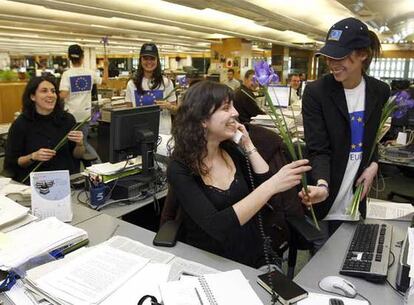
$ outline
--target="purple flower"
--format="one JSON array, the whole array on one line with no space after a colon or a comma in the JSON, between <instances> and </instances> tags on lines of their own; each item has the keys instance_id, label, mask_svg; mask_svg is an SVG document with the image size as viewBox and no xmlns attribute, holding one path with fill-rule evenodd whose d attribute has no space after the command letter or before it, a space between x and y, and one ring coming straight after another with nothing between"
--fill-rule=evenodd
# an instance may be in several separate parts
<instances>
[{"instance_id":1,"label":"purple flower","mask_svg":"<svg viewBox=\"0 0 414 305\"><path fill-rule=\"evenodd\" d=\"M405 116L408 110L414 107L414 98L412 98L408 92L404 90L399 92L395 94L396 98L395 99L395 103L398 109L394 112L393 117L396 118L401 118Z\"/></svg>"},{"instance_id":2,"label":"purple flower","mask_svg":"<svg viewBox=\"0 0 414 305\"><path fill-rule=\"evenodd\" d=\"M93 113L91 118L90 123L96 123L101 117L101 111L97 111Z\"/></svg>"},{"instance_id":3,"label":"purple flower","mask_svg":"<svg viewBox=\"0 0 414 305\"><path fill-rule=\"evenodd\" d=\"M182 87L183 87L187 86L189 82L188 81L187 77L185 76L181 77L177 77L178 84Z\"/></svg>"},{"instance_id":4,"label":"purple flower","mask_svg":"<svg viewBox=\"0 0 414 305\"><path fill-rule=\"evenodd\" d=\"M275 83L279 82L279 78L278 76L269 65L266 61L261 61L256 63L254 67L255 71L255 80L262 86L267 86L271 83Z\"/></svg>"},{"instance_id":5,"label":"purple flower","mask_svg":"<svg viewBox=\"0 0 414 305\"><path fill-rule=\"evenodd\" d=\"M109 41L108 36L104 36L104 38L103 36L100 42L104 44L106 47L109 43Z\"/></svg>"}]
</instances>

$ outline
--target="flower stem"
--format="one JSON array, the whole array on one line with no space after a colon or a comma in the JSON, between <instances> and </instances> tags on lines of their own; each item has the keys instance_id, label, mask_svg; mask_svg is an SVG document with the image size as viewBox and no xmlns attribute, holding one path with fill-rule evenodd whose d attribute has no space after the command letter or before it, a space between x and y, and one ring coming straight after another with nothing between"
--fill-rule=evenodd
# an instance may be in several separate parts
<instances>
[{"instance_id":1,"label":"flower stem","mask_svg":"<svg viewBox=\"0 0 414 305\"><path fill-rule=\"evenodd\" d=\"M58 152L64 145L67 141L68 136L71 131L76 131L78 130L90 120L91 116L89 116L81 122L80 123L76 123L74 127L63 137L53 149L54 151ZM38 163L31 171L21 182L23 183L29 178L31 173L35 172L44 162L45 161L38 161Z\"/></svg>"}]
</instances>

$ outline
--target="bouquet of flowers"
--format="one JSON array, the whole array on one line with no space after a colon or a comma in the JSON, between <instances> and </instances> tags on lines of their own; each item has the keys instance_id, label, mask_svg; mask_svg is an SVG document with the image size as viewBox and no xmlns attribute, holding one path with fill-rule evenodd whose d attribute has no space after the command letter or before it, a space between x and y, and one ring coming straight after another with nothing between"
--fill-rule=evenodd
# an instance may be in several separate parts
<instances>
[{"instance_id":1,"label":"bouquet of flowers","mask_svg":"<svg viewBox=\"0 0 414 305\"><path fill-rule=\"evenodd\" d=\"M373 146L371 149L370 154L368 160L368 164L370 163L375 150L376 146L379 142L381 138L382 131L387 120L390 116L398 112L396 109L400 107L398 105L404 100L402 97L397 105L398 94L389 98L385 104L382 110L380 122L378 129L376 133L375 141ZM352 201L349 208L347 210L347 214L355 218L358 212L361 199L364 188L364 184L360 183L357 187L354 194ZM414 102L412 100L413 104L414 106Z\"/></svg>"},{"instance_id":2,"label":"bouquet of flowers","mask_svg":"<svg viewBox=\"0 0 414 305\"><path fill-rule=\"evenodd\" d=\"M68 140L68 134L70 133L67 133L58 143L53 149L55 152L59 151ZM81 122L75 124L75 126L69 131L76 131L81 129L83 125L87 123L91 118L91 116L88 116L86 119ZM34 172L45 162L41 161L32 169L32 171L20 182L24 183L30 176L30 173Z\"/></svg>"},{"instance_id":3,"label":"bouquet of flowers","mask_svg":"<svg viewBox=\"0 0 414 305\"><path fill-rule=\"evenodd\" d=\"M295 150L295 146L292 139L285 117L280 107L278 107L279 111L275 107L272 102L268 92L268 88L269 84L279 82L279 78L267 62L262 61L255 64L255 78L258 83L262 86L265 97L269 106L270 110L267 114L269 115L275 126L279 131L281 137L287 148L291 158L294 161L298 160L303 158L301 147L299 141L297 141L297 151ZM319 231L320 229L312 204L309 209L315 226ZM302 174L302 184L306 194L308 193L307 182L306 174ZM296 132L297 130L296 121L295 123ZM277 103L279 103L276 96Z\"/></svg>"}]
</instances>

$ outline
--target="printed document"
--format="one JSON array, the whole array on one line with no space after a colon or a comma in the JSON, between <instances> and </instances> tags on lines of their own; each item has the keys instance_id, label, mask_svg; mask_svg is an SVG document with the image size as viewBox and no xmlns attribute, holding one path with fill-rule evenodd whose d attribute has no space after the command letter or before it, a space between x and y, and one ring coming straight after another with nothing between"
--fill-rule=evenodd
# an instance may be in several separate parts
<instances>
[{"instance_id":1,"label":"printed document","mask_svg":"<svg viewBox=\"0 0 414 305\"><path fill-rule=\"evenodd\" d=\"M369 198L367 202L367 213L366 218L374 219L391 220L401 220L410 221L414 213L414 208L411 204L407 203L398 203L376 199Z\"/></svg>"}]
</instances>

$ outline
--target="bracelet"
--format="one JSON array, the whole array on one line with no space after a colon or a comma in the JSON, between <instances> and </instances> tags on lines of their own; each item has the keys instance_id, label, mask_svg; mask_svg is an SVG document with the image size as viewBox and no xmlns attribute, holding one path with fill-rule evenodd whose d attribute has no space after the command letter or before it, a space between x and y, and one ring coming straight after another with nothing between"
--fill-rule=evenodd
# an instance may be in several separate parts
<instances>
[{"instance_id":1,"label":"bracelet","mask_svg":"<svg viewBox=\"0 0 414 305\"><path fill-rule=\"evenodd\" d=\"M327 191L329 195L329 186L327 184L323 183L319 183L318 185L317 183L317 187L324 187Z\"/></svg>"},{"instance_id":2,"label":"bracelet","mask_svg":"<svg viewBox=\"0 0 414 305\"><path fill-rule=\"evenodd\" d=\"M255 147L254 146L251 150L247 151L245 151L246 155L249 156L255 152L257 152L257 148Z\"/></svg>"},{"instance_id":3,"label":"bracelet","mask_svg":"<svg viewBox=\"0 0 414 305\"><path fill-rule=\"evenodd\" d=\"M31 162L35 162L36 161L33 157L33 153L31 153L30 156L30 160Z\"/></svg>"}]
</instances>

